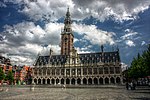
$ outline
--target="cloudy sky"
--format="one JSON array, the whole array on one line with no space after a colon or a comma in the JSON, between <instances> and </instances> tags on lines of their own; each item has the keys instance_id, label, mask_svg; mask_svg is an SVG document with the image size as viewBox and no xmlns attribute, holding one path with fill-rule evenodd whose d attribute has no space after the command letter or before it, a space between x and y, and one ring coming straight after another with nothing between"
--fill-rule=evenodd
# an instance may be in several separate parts
<instances>
[{"instance_id":1,"label":"cloudy sky","mask_svg":"<svg viewBox=\"0 0 150 100\"><path fill-rule=\"evenodd\" d=\"M60 37L61 31L64 25L63 22L68 6L70 9L71 17L73 21L72 28L75 36L74 43L75 48L77 49L79 53L92 52L100 52L100 46L104 44L104 50L108 52L116 50L117 46L119 49L122 63L129 65L138 52L141 53L145 50L150 42L150 0L1 0L0 3L0 53L5 56L10 58L13 63L32 65L37 57L38 53L46 55L51 47L56 55L60 53Z\"/></svg>"}]
</instances>

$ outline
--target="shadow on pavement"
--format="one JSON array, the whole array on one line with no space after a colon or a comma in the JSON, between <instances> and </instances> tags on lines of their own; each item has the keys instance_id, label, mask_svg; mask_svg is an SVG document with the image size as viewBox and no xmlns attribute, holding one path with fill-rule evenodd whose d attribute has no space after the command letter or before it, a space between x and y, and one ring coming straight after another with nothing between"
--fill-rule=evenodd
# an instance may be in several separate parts
<instances>
[{"instance_id":1,"label":"shadow on pavement","mask_svg":"<svg viewBox=\"0 0 150 100\"><path fill-rule=\"evenodd\" d=\"M139 93L150 94L150 91L143 91L145 92L141 91L143 92L136 92L138 91L134 92L135 93Z\"/></svg>"},{"instance_id":2,"label":"shadow on pavement","mask_svg":"<svg viewBox=\"0 0 150 100\"><path fill-rule=\"evenodd\" d=\"M142 97L138 98L132 98L130 99L141 100L150 100L150 98Z\"/></svg>"}]
</instances>

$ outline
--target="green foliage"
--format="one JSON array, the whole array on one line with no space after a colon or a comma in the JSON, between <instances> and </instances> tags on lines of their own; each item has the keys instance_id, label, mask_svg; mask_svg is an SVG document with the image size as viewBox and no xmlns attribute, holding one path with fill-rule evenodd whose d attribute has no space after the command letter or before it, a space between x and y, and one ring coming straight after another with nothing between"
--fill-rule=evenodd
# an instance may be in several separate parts
<instances>
[{"instance_id":1,"label":"green foliage","mask_svg":"<svg viewBox=\"0 0 150 100\"><path fill-rule=\"evenodd\" d=\"M141 56L138 52L138 56L135 58L134 58L128 71L129 78L130 77L135 78L136 79L142 77L149 76L150 74L150 45L149 45L147 50L142 53L142 54Z\"/></svg>"},{"instance_id":2,"label":"green foliage","mask_svg":"<svg viewBox=\"0 0 150 100\"><path fill-rule=\"evenodd\" d=\"M5 80L8 80L11 84L14 80L14 77L12 72L13 71L9 70L6 76Z\"/></svg>"},{"instance_id":3,"label":"green foliage","mask_svg":"<svg viewBox=\"0 0 150 100\"><path fill-rule=\"evenodd\" d=\"M0 70L0 80L3 80L5 77L5 75L1 67Z\"/></svg>"}]
</instances>

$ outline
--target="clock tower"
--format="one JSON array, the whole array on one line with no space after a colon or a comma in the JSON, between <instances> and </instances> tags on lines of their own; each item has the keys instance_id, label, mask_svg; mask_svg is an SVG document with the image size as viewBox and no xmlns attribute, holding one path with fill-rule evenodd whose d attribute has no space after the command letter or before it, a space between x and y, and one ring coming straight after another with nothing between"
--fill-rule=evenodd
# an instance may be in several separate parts
<instances>
[{"instance_id":1,"label":"clock tower","mask_svg":"<svg viewBox=\"0 0 150 100\"><path fill-rule=\"evenodd\" d=\"M61 34L61 55L70 55L70 52L72 52L74 48L73 46L74 36L72 31L71 24L72 23L70 15L69 8L67 10L66 16L64 22L64 28Z\"/></svg>"}]
</instances>

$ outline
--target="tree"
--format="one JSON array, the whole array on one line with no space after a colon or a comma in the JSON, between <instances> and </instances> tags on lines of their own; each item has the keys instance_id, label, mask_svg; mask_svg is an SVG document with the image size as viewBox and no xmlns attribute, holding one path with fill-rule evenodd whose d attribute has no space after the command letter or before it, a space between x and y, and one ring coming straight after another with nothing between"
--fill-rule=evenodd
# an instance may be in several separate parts
<instances>
[{"instance_id":1,"label":"tree","mask_svg":"<svg viewBox=\"0 0 150 100\"><path fill-rule=\"evenodd\" d=\"M2 81L5 77L5 75L1 67L0 70L0 81Z\"/></svg>"},{"instance_id":2,"label":"tree","mask_svg":"<svg viewBox=\"0 0 150 100\"><path fill-rule=\"evenodd\" d=\"M11 85L14 80L14 77L12 71L10 69L7 74L5 79L9 81L10 83Z\"/></svg>"},{"instance_id":3,"label":"tree","mask_svg":"<svg viewBox=\"0 0 150 100\"><path fill-rule=\"evenodd\" d=\"M141 56L139 53L138 53L137 57L133 59L133 60L129 69L128 72L129 77L131 77L135 79L140 78L147 76L149 76L150 74L150 45L149 45L147 50L145 50L142 54Z\"/></svg>"},{"instance_id":4,"label":"tree","mask_svg":"<svg viewBox=\"0 0 150 100\"><path fill-rule=\"evenodd\" d=\"M143 64L145 67L145 73L147 76L150 75L150 43L149 46L147 50L143 52L143 55L142 55L144 63Z\"/></svg>"}]
</instances>

